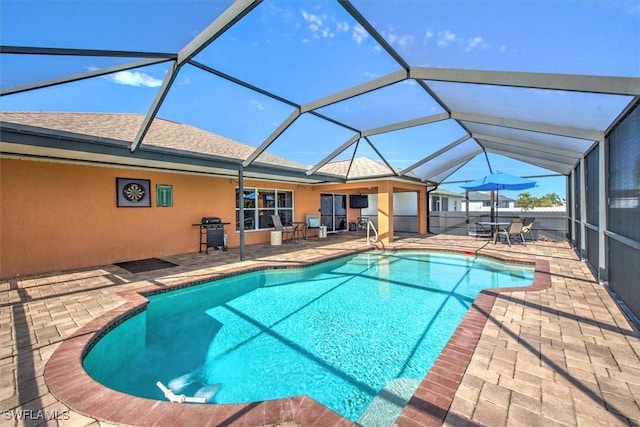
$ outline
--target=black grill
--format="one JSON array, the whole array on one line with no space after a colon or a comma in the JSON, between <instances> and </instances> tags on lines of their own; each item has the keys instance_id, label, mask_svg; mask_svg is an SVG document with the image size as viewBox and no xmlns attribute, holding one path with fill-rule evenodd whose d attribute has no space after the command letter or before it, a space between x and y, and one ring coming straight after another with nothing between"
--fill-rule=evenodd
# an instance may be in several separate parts
<instances>
[{"instance_id":1,"label":"black grill","mask_svg":"<svg viewBox=\"0 0 640 427\"><path fill-rule=\"evenodd\" d=\"M213 247L215 251L222 247L223 252L227 250L226 239L226 234L224 230L224 226L231 223L224 222L218 217L202 217L200 224L192 224L200 228L199 239L199 252L202 253L204 247L206 253L208 254L208 249Z\"/></svg>"},{"instance_id":2,"label":"black grill","mask_svg":"<svg viewBox=\"0 0 640 427\"><path fill-rule=\"evenodd\" d=\"M222 224L222 220L218 217L203 217L201 221L201 224L204 225L211 225L218 224L216 225Z\"/></svg>"}]
</instances>

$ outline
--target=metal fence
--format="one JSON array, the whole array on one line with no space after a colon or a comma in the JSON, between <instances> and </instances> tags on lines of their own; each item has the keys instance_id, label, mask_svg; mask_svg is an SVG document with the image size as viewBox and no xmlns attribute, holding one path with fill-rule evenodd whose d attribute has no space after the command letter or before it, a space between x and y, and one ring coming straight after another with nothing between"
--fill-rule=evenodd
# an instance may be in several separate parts
<instances>
[{"instance_id":1,"label":"metal fence","mask_svg":"<svg viewBox=\"0 0 640 427\"><path fill-rule=\"evenodd\" d=\"M568 215L563 212L540 212L530 211L526 212L516 211L501 211L498 219L506 221L513 217L534 218L533 229L534 236L538 239L554 241L562 241L567 240L568 232ZM436 234L468 235L469 229L466 222L466 211L429 211L429 232ZM417 233L417 215L394 215L394 232ZM469 212L469 224L472 229L476 222L490 221L490 214L486 212ZM370 215L366 217L377 227L377 215Z\"/></svg>"},{"instance_id":2,"label":"metal fence","mask_svg":"<svg viewBox=\"0 0 640 427\"><path fill-rule=\"evenodd\" d=\"M399 232L417 233L418 229L418 219L417 215L393 215L394 231ZM372 222L377 230L378 226L378 219L377 215L367 215L367 219Z\"/></svg>"},{"instance_id":3,"label":"metal fence","mask_svg":"<svg viewBox=\"0 0 640 427\"><path fill-rule=\"evenodd\" d=\"M567 239L567 214L563 212L509 211L500 211L499 221L508 221L513 217L531 218L535 219L532 230L536 239L556 241L563 241ZM469 212L469 221L468 225L466 219L467 219L466 212L462 211L429 211L429 232L436 234L468 235L470 230L475 228L475 223L479 222L490 221L490 215L486 212Z\"/></svg>"}]
</instances>

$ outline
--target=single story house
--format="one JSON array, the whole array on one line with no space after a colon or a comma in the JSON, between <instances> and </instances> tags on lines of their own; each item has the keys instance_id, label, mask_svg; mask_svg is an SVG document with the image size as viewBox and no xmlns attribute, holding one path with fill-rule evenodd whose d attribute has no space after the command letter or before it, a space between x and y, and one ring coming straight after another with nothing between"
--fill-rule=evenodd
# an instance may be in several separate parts
<instances>
[{"instance_id":1,"label":"single story house","mask_svg":"<svg viewBox=\"0 0 640 427\"><path fill-rule=\"evenodd\" d=\"M491 211L491 193L489 192L485 193L473 191L469 191L468 194L469 211ZM503 194L498 194L498 209L515 209L515 200L502 195ZM466 200L464 200L464 193L462 194L463 200L461 206L462 211L466 211Z\"/></svg>"},{"instance_id":2,"label":"single story house","mask_svg":"<svg viewBox=\"0 0 640 427\"><path fill-rule=\"evenodd\" d=\"M429 211L463 211L464 194L459 194L443 189L438 188L435 190L429 192Z\"/></svg>"},{"instance_id":3,"label":"single story house","mask_svg":"<svg viewBox=\"0 0 640 427\"><path fill-rule=\"evenodd\" d=\"M243 193L244 243L248 245L269 242L273 224L260 218L277 213L287 221L306 221L306 214L320 214L328 230L337 230L361 216L360 209L351 209L347 201L350 194L376 194L378 233L382 242L393 240L394 193L415 193L415 231L426 233L426 184L418 179L389 175L385 165L366 158L326 164L314 174L305 174L307 166L264 152L249 168L243 169L242 162L255 148L191 126L158 118L154 119L139 149L134 152L129 148L144 119L143 115L133 114L22 112L0 112L0 191L1 197L0 226L0 277L5 278L199 251L200 223L203 217L218 217L224 222L228 247L241 246L239 192Z\"/></svg>"}]
</instances>

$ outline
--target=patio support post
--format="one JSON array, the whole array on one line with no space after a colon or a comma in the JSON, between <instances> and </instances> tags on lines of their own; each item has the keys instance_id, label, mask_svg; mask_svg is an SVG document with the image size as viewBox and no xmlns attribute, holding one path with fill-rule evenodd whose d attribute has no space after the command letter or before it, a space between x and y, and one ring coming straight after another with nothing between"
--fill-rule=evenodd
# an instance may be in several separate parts
<instances>
[{"instance_id":1,"label":"patio support post","mask_svg":"<svg viewBox=\"0 0 640 427\"><path fill-rule=\"evenodd\" d=\"M428 199L427 186L418 191L417 197L418 199L417 213L418 219L417 230L418 234L427 234L428 209Z\"/></svg>"},{"instance_id":2,"label":"patio support post","mask_svg":"<svg viewBox=\"0 0 640 427\"><path fill-rule=\"evenodd\" d=\"M580 207L579 205L580 213L579 231L580 235L580 246L579 251L581 259L587 258L586 245L586 229L585 225L587 216L586 201L586 174L585 176L586 164L584 155L580 160L580 188L576 190L580 191Z\"/></svg>"},{"instance_id":3,"label":"patio support post","mask_svg":"<svg viewBox=\"0 0 640 427\"><path fill-rule=\"evenodd\" d=\"M432 187L434 188L429 189L429 186L426 187L426 207L427 211L426 232L427 234L431 233L431 211L433 210L433 206L430 206L431 200L431 198L430 193L434 191L438 188L437 184ZM440 225L440 216L438 216L438 228Z\"/></svg>"},{"instance_id":4,"label":"patio support post","mask_svg":"<svg viewBox=\"0 0 640 427\"><path fill-rule=\"evenodd\" d=\"M599 223L599 227L598 231L599 235L599 257L598 278L601 283L608 281L608 275L606 251L606 238L605 233L608 228L607 223L607 217L608 213L607 206L607 170L606 145L606 140L601 140L598 145L599 153Z\"/></svg>"},{"instance_id":5,"label":"patio support post","mask_svg":"<svg viewBox=\"0 0 640 427\"><path fill-rule=\"evenodd\" d=\"M238 200L239 212L239 223L240 245L240 259L242 262L245 258L245 245L244 212L244 179L243 172L244 168L241 164L238 172L239 182Z\"/></svg>"},{"instance_id":6,"label":"patio support post","mask_svg":"<svg viewBox=\"0 0 640 427\"><path fill-rule=\"evenodd\" d=\"M380 240L384 243L389 243L393 241L393 235L394 231L393 222L393 184L388 181L383 181L378 187L378 232Z\"/></svg>"},{"instance_id":7,"label":"patio support post","mask_svg":"<svg viewBox=\"0 0 640 427\"><path fill-rule=\"evenodd\" d=\"M575 204L576 191L575 184L575 175L576 171L574 167L569 176L568 189L570 192L570 200L571 202L568 207L570 222L569 222L571 237L571 243L572 245L577 242L576 235L577 232L575 220L576 219Z\"/></svg>"}]
</instances>

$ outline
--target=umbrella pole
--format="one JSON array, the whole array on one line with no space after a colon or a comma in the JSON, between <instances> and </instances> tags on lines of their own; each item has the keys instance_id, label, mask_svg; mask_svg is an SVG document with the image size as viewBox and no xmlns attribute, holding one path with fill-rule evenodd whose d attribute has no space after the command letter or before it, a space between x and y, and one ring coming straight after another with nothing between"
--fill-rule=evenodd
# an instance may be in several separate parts
<instances>
[{"instance_id":1,"label":"umbrella pole","mask_svg":"<svg viewBox=\"0 0 640 427\"><path fill-rule=\"evenodd\" d=\"M494 190L491 190L491 205L490 212L491 222L494 222L495 220L495 201L494 203L495 198L495 194Z\"/></svg>"},{"instance_id":2,"label":"umbrella pole","mask_svg":"<svg viewBox=\"0 0 640 427\"><path fill-rule=\"evenodd\" d=\"M499 191L500 190L496 189L496 206L495 210L496 216L496 222L499 222L498 214L499 210Z\"/></svg>"}]
</instances>

